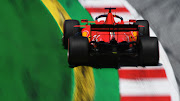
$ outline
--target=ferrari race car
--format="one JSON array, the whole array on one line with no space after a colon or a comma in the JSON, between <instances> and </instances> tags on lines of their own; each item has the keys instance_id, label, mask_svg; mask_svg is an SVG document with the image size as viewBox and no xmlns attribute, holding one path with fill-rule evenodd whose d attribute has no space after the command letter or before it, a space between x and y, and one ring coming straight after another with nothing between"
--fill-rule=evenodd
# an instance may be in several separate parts
<instances>
[{"instance_id":1,"label":"ferrari race car","mask_svg":"<svg viewBox=\"0 0 180 101\"><path fill-rule=\"evenodd\" d=\"M82 18L81 23L87 23L84 25L80 25L78 20L65 20L64 24L64 28L63 43L65 49L68 49L68 62L70 65L74 65L79 66L77 65L105 64L109 64L132 65L141 66L154 65L158 65L159 61L159 54L158 39L155 37L150 37L149 30L149 24L147 20L135 20L123 21L123 19L121 16L115 15L112 14L111 10L117 8L104 8L108 10L109 10L108 14L100 15L95 18L95 21L88 21L87 19L83 19ZM115 18L119 20L120 21L115 21ZM105 20L100 19L105 17Z\"/></svg>"}]
</instances>

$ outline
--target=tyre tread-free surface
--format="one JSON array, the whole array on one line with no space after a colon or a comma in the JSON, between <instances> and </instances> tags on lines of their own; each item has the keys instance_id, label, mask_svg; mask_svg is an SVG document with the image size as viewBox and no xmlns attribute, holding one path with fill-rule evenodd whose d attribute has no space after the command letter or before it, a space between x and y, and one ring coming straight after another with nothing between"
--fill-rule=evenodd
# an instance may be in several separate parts
<instances>
[{"instance_id":1,"label":"tyre tread-free surface","mask_svg":"<svg viewBox=\"0 0 180 101\"><path fill-rule=\"evenodd\" d=\"M69 64L72 65L83 65L88 63L88 54L89 48L88 50L89 46L89 42L87 37L77 36L72 36L74 37L70 37L69 40L68 55L69 53L68 60Z\"/></svg>"},{"instance_id":2,"label":"tyre tread-free surface","mask_svg":"<svg viewBox=\"0 0 180 101\"><path fill-rule=\"evenodd\" d=\"M159 52L158 39L155 37L142 37L141 39L140 37L139 46L139 59L140 65L147 66L147 65L149 66L154 65L154 66L158 65L159 59Z\"/></svg>"}]
</instances>

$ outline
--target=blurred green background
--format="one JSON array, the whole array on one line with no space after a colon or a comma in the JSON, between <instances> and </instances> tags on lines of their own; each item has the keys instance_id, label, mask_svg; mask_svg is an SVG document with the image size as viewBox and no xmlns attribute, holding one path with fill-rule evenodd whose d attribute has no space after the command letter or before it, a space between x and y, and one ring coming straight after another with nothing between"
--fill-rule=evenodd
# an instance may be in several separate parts
<instances>
[{"instance_id":1,"label":"blurred green background","mask_svg":"<svg viewBox=\"0 0 180 101\"><path fill-rule=\"evenodd\" d=\"M1 0L0 3L0 65L0 101L70 101L72 97L73 90L72 79L73 76L72 71L68 66L66 52L62 47L60 30L57 24L51 15L40 0Z\"/></svg>"}]
</instances>

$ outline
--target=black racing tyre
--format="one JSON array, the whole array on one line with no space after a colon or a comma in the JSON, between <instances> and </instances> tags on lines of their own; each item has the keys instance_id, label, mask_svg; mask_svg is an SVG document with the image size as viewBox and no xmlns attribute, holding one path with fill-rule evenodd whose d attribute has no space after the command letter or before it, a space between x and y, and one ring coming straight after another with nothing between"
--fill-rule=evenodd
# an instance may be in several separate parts
<instances>
[{"instance_id":1,"label":"black racing tyre","mask_svg":"<svg viewBox=\"0 0 180 101\"><path fill-rule=\"evenodd\" d=\"M89 51L89 42L87 37L78 36L74 36L69 38L68 54L68 63L71 65L85 65L88 63L88 59L89 53L88 55Z\"/></svg>"},{"instance_id":2,"label":"black racing tyre","mask_svg":"<svg viewBox=\"0 0 180 101\"><path fill-rule=\"evenodd\" d=\"M77 20L65 20L64 24L64 28L63 31L64 29L63 40L63 44L65 49L69 48L68 47L68 39L71 37L69 36L73 36L77 33L80 32L80 28L78 27L75 28L74 26L77 25L79 25L79 21Z\"/></svg>"},{"instance_id":3,"label":"black racing tyre","mask_svg":"<svg viewBox=\"0 0 180 101\"><path fill-rule=\"evenodd\" d=\"M143 66L154 66L158 65L159 61L159 52L158 39L155 37L141 37L139 41L139 64Z\"/></svg>"},{"instance_id":4,"label":"black racing tyre","mask_svg":"<svg viewBox=\"0 0 180 101\"><path fill-rule=\"evenodd\" d=\"M145 37L143 36L148 37L150 36L149 31L149 22L146 20L137 20L135 24L142 25L145 27L139 27L139 34L140 32L139 36L142 37L140 36Z\"/></svg>"}]
</instances>

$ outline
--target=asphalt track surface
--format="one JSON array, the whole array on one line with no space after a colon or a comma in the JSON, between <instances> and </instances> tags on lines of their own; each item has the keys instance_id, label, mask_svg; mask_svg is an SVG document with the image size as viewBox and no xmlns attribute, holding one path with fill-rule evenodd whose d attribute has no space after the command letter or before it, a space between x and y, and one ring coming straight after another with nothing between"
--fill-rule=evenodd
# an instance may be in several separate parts
<instances>
[{"instance_id":1,"label":"asphalt track surface","mask_svg":"<svg viewBox=\"0 0 180 101\"><path fill-rule=\"evenodd\" d=\"M178 0L128 0L128 1L137 11L143 18L148 20L150 24L150 26L156 34L157 35L159 39L169 58L171 64L173 68L175 75L179 87L180 89L180 43L180 20L180 1Z\"/></svg>"}]
</instances>

